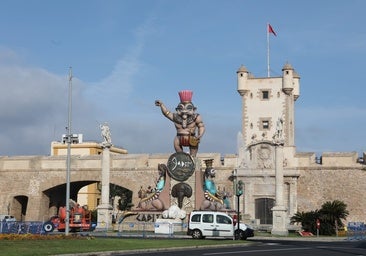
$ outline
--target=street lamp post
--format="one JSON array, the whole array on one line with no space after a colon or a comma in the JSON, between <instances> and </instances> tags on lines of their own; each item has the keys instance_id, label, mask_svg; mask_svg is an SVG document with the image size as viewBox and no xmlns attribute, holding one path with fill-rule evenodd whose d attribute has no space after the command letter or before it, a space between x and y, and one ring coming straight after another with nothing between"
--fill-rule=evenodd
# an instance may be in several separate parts
<instances>
[{"instance_id":1,"label":"street lamp post","mask_svg":"<svg viewBox=\"0 0 366 256\"><path fill-rule=\"evenodd\" d=\"M70 208L69 202L70 196L70 180L71 158L71 151L72 135L71 131L72 117L72 69L70 66L69 71L69 83L68 104L68 116L67 137L67 144L68 142L67 151L67 161L66 182L66 205L65 203L66 209L65 230L65 236L69 235L69 230Z\"/></svg>"}]
</instances>

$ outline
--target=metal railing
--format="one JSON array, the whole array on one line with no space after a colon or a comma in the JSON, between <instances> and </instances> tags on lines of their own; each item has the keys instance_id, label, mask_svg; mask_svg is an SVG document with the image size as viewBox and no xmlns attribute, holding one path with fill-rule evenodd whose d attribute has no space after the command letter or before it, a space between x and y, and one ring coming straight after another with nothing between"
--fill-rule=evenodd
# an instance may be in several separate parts
<instances>
[{"instance_id":1,"label":"metal railing","mask_svg":"<svg viewBox=\"0 0 366 256\"><path fill-rule=\"evenodd\" d=\"M114 232L113 232L116 236L125 237L143 237L141 238L150 237L175 237L179 236L186 235L187 231L187 223L155 222L146 222L138 221L136 222L123 222L115 226ZM48 234L43 230L44 222L40 221L36 221L20 222L21 221L8 222L2 221L4 222L0 222L0 234ZM106 228L105 233L110 232L110 230ZM99 230L99 234L103 233L103 230Z\"/></svg>"},{"instance_id":2,"label":"metal railing","mask_svg":"<svg viewBox=\"0 0 366 256\"><path fill-rule=\"evenodd\" d=\"M9 222L3 221L4 222L0 222L0 233L3 234L45 234L43 227L44 222L39 222L34 221L24 222L13 221Z\"/></svg>"},{"instance_id":3,"label":"metal railing","mask_svg":"<svg viewBox=\"0 0 366 256\"><path fill-rule=\"evenodd\" d=\"M123 222L117 225L117 235L127 237L149 237L153 236L157 237L161 236L167 237L165 236L174 237L180 235L186 235L187 229L187 223L181 223L161 222L157 223L149 222Z\"/></svg>"},{"instance_id":4,"label":"metal railing","mask_svg":"<svg viewBox=\"0 0 366 256\"><path fill-rule=\"evenodd\" d=\"M366 225L362 222L349 222L347 226L347 236L348 240L365 240L366 238Z\"/></svg>"}]
</instances>

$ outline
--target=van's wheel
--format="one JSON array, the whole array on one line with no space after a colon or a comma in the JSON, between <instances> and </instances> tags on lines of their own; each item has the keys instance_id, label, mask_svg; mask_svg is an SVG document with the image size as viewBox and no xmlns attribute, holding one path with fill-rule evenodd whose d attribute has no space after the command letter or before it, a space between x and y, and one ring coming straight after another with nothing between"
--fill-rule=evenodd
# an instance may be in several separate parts
<instances>
[{"instance_id":1,"label":"van's wheel","mask_svg":"<svg viewBox=\"0 0 366 256\"><path fill-rule=\"evenodd\" d=\"M52 232L54 229L55 228L52 222L50 221L49 221L45 223L44 222L43 229L45 232Z\"/></svg>"},{"instance_id":2,"label":"van's wheel","mask_svg":"<svg viewBox=\"0 0 366 256\"><path fill-rule=\"evenodd\" d=\"M202 236L202 232L200 230L196 229L194 229L192 233L192 238L197 239L202 239L203 237Z\"/></svg>"},{"instance_id":3,"label":"van's wheel","mask_svg":"<svg viewBox=\"0 0 366 256\"><path fill-rule=\"evenodd\" d=\"M245 233L244 235L244 231L237 229L234 234L235 236L235 240L245 240L246 238Z\"/></svg>"}]
</instances>

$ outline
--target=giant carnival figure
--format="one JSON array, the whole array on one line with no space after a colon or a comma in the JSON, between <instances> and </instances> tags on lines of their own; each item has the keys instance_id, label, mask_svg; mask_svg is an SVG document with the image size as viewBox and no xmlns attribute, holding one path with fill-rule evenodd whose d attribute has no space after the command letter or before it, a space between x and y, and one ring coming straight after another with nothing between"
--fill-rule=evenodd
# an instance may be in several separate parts
<instances>
[{"instance_id":1,"label":"giant carnival figure","mask_svg":"<svg viewBox=\"0 0 366 256\"><path fill-rule=\"evenodd\" d=\"M150 193L148 193L141 188L139 192L139 196L141 199L139 203L138 208L139 208L143 210L164 210L165 208L163 201L158 198L160 194L164 188L166 180L167 166L164 164L160 164L158 165L159 177L157 181L155 189L148 191Z\"/></svg>"},{"instance_id":2,"label":"giant carnival figure","mask_svg":"<svg viewBox=\"0 0 366 256\"><path fill-rule=\"evenodd\" d=\"M210 160L205 160L206 166L206 168L204 174L204 178L203 187L205 200L202 202L201 206L201 210L220 210L224 208L224 203L223 194L219 191L216 188L213 178L215 178L215 170L212 166L213 159L208 159Z\"/></svg>"},{"instance_id":3,"label":"giant carnival figure","mask_svg":"<svg viewBox=\"0 0 366 256\"><path fill-rule=\"evenodd\" d=\"M204 133L205 129L201 116L197 112L195 114L196 108L191 101L192 99L193 92L188 90L183 90L178 93L180 98L180 102L176 108L176 113L170 112L163 103L159 100L155 100L155 105L160 107L163 115L174 123L177 131L177 134L174 140L174 147L176 152L182 152L184 147L189 147L191 156L195 157L198 151L199 144L200 140Z\"/></svg>"}]
</instances>

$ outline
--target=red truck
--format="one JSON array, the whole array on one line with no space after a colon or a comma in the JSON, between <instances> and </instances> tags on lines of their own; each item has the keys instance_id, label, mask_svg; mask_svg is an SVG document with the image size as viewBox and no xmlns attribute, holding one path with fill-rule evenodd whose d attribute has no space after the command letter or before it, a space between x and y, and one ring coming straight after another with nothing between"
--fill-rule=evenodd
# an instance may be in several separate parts
<instances>
[{"instance_id":1,"label":"red truck","mask_svg":"<svg viewBox=\"0 0 366 256\"><path fill-rule=\"evenodd\" d=\"M90 231L94 230L96 226L96 223L92 223L91 218L91 213L86 206L82 207L78 204L74 204L74 206L70 207L69 225L69 229L71 232ZM51 217L49 221L45 222L42 229L46 232L52 232L55 228L60 232L64 232L66 227L66 207L60 207L57 215Z\"/></svg>"}]
</instances>

